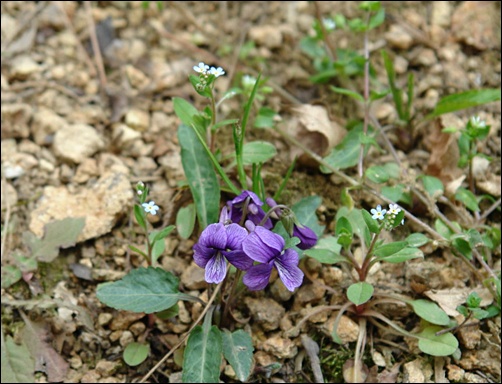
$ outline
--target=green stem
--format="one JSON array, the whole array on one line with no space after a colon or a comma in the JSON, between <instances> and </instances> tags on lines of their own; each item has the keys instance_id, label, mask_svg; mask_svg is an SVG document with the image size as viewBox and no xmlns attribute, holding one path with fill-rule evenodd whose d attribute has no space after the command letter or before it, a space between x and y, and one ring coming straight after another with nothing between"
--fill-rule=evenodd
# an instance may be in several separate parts
<instances>
[{"instance_id":1,"label":"green stem","mask_svg":"<svg viewBox=\"0 0 502 384\"><path fill-rule=\"evenodd\" d=\"M228 177L207 145L204 139L195 127L192 126L193 129L203 147L210 158L216 170L225 183L227 184L231 191L237 195L239 195L241 192L231 181Z\"/></svg>"}]
</instances>

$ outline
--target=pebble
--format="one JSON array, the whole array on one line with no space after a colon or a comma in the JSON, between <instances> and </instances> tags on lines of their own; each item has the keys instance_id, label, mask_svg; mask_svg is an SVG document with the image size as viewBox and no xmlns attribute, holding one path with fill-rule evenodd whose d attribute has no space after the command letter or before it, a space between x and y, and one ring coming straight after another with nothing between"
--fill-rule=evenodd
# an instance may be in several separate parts
<instances>
[{"instance_id":1,"label":"pebble","mask_svg":"<svg viewBox=\"0 0 502 384\"><path fill-rule=\"evenodd\" d=\"M449 1L435 1L431 3L432 9L431 20L431 24L442 27L449 27L451 22L452 9Z\"/></svg>"},{"instance_id":2,"label":"pebble","mask_svg":"<svg viewBox=\"0 0 502 384\"><path fill-rule=\"evenodd\" d=\"M385 37L390 46L400 49L405 50L409 49L413 44L413 37L401 26L397 24L392 24L388 32L385 33Z\"/></svg>"},{"instance_id":3,"label":"pebble","mask_svg":"<svg viewBox=\"0 0 502 384\"><path fill-rule=\"evenodd\" d=\"M31 212L30 230L39 237L42 237L44 225L55 220L61 220L68 217L86 217L85 226L78 238L77 243L109 233L118 220L129 211L133 200L133 193L128 176L122 173L105 172L94 185L72 194L66 186L56 187L48 186L44 188L43 195L39 200L36 208Z\"/></svg>"},{"instance_id":4,"label":"pebble","mask_svg":"<svg viewBox=\"0 0 502 384\"><path fill-rule=\"evenodd\" d=\"M104 377L108 377L114 374L120 366L122 364L118 361L101 360L97 362L95 370L104 378Z\"/></svg>"},{"instance_id":5,"label":"pebble","mask_svg":"<svg viewBox=\"0 0 502 384\"><path fill-rule=\"evenodd\" d=\"M33 113L33 108L27 104L19 103L15 103L13 104L2 104L1 112L2 130L2 139L13 138L19 139L24 138L28 138L30 134L29 123Z\"/></svg>"},{"instance_id":6,"label":"pebble","mask_svg":"<svg viewBox=\"0 0 502 384\"><path fill-rule=\"evenodd\" d=\"M98 317L98 324L102 327L108 325L113 318L113 315L110 313L100 313Z\"/></svg>"},{"instance_id":7,"label":"pebble","mask_svg":"<svg viewBox=\"0 0 502 384\"><path fill-rule=\"evenodd\" d=\"M204 288L207 286L207 282L205 280L205 270L201 268L192 262L190 266L184 270L180 278L182 283L187 289L192 290L199 290Z\"/></svg>"},{"instance_id":8,"label":"pebble","mask_svg":"<svg viewBox=\"0 0 502 384\"><path fill-rule=\"evenodd\" d=\"M283 42L283 37L280 28L274 25L258 25L250 28L248 34L249 38L255 41L259 45L261 45L271 49L280 48Z\"/></svg>"},{"instance_id":9,"label":"pebble","mask_svg":"<svg viewBox=\"0 0 502 384\"><path fill-rule=\"evenodd\" d=\"M359 325L347 316L342 315L341 319L338 324L337 333L341 340L345 343L354 342L357 340L359 333ZM321 325L321 329L327 336L331 337L334 325L335 320L338 312L334 312L330 317L325 323Z\"/></svg>"},{"instance_id":10,"label":"pebble","mask_svg":"<svg viewBox=\"0 0 502 384\"><path fill-rule=\"evenodd\" d=\"M66 120L50 109L44 107L40 107L33 113L33 118L31 124L31 132L33 136L34 141L39 145L47 145L52 143L54 133L60 128L67 125Z\"/></svg>"},{"instance_id":11,"label":"pebble","mask_svg":"<svg viewBox=\"0 0 502 384\"><path fill-rule=\"evenodd\" d=\"M308 304L317 303L325 296L326 290L322 285L318 284L308 284L300 287L295 295L294 302L294 308L299 309L304 308Z\"/></svg>"},{"instance_id":12,"label":"pebble","mask_svg":"<svg viewBox=\"0 0 502 384\"><path fill-rule=\"evenodd\" d=\"M104 142L97 130L91 126L84 124L75 124L71 125L66 125L55 133L53 147L55 154L64 160L79 164L99 150L104 148Z\"/></svg>"},{"instance_id":13,"label":"pebble","mask_svg":"<svg viewBox=\"0 0 502 384\"><path fill-rule=\"evenodd\" d=\"M121 336L120 337L119 342L121 346L125 348L126 346L132 342L134 342L134 337L131 331L125 330L127 331L123 331Z\"/></svg>"},{"instance_id":14,"label":"pebble","mask_svg":"<svg viewBox=\"0 0 502 384\"><path fill-rule=\"evenodd\" d=\"M25 80L29 77L39 72L41 69L40 65L30 56L26 55L22 55L12 59L11 63L11 70L9 78L10 81L15 80Z\"/></svg>"},{"instance_id":15,"label":"pebble","mask_svg":"<svg viewBox=\"0 0 502 384\"><path fill-rule=\"evenodd\" d=\"M109 328L112 330L124 330L128 329L130 325L136 322L144 317L146 315L143 313L137 313L125 311L119 311L114 317L111 323Z\"/></svg>"},{"instance_id":16,"label":"pebble","mask_svg":"<svg viewBox=\"0 0 502 384\"><path fill-rule=\"evenodd\" d=\"M142 132L146 131L150 124L150 119L149 114L145 111L138 109L131 109L126 113L125 117L125 121L126 125L133 129L137 131Z\"/></svg>"},{"instance_id":17,"label":"pebble","mask_svg":"<svg viewBox=\"0 0 502 384\"><path fill-rule=\"evenodd\" d=\"M9 183L8 182L4 183L2 181L2 189L1 208L2 212L9 207L12 209L17 203L18 199L18 195L16 189Z\"/></svg>"},{"instance_id":18,"label":"pebble","mask_svg":"<svg viewBox=\"0 0 502 384\"><path fill-rule=\"evenodd\" d=\"M263 342L262 346L264 351L268 352L281 359L292 358L296 356L298 352L298 348L292 340L285 338L281 338L278 334L268 338Z\"/></svg>"},{"instance_id":19,"label":"pebble","mask_svg":"<svg viewBox=\"0 0 502 384\"><path fill-rule=\"evenodd\" d=\"M277 329L279 326L281 318L285 315L285 311L284 307L279 304L275 301L271 299L267 298L261 298L257 299L249 297L245 297L244 301L248 307L251 315L256 322L260 324L265 331L271 331Z\"/></svg>"},{"instance_id":20,"label":"pebble","mask_svg":"<svg viewBox=\"0 0 502 384\"><path fill-rule=\"evenodd\" d=\"M418 358L403 365L403 383L427 383L431 382L433 371L431 365L424 358Z\"/></svg>"},{"instance_id":21,"label":"pebble","mask_svg":"<svg viewBox=\"0 0 502 384\"><path fill-rule=\"evenodd\" d=\"M97 383L101 376L97 371L93 369L87 372L83 375L81 379L81 383Z\"/></svg>"}]
</instances>

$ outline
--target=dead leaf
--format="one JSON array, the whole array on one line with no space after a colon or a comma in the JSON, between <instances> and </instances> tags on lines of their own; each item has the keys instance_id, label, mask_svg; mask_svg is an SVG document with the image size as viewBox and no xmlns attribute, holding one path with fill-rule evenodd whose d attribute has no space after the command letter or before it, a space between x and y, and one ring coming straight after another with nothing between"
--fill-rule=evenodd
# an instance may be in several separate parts
<instances>
[{"instance_id":1,"label":"dead leaf","mask_svg":"<svg viewBox=\"0 0 502 384\"><path fill-rule=\"evenodd\" d=\"M455 309L460 305L464 304L466 299L470 293L475 292L480 296L482 300L480 306L483 307L490 305L493 301L490 291L483 287L480 286L473 288L468 287L464 288L457 288L429 291L424 292L423 294L439 305L446 313L448 315L455 318L461 314Z\"/></svg>"},{"instance_id":2,"label":"dead leaf","mask_svg":"<svg viewBox=\"0 0 502 384\"><path fill-rule=\"evenodd\" d=\"M325 156L332 148L341 142L347 131L336 122L330 120L327 111L323 106L304 104L292 109L294 116L291 121L288 130L290 134L304 145L321 156ZM302 164L312 166L318 165L298 147L291 147L290 152L291 160L298 156L298 161Z\"/></svg>"},{"instance_id":3,"label":"dead leaf","mask_svg":"<svg viewBox=\"0 0 502 384\"><path fill-rule=\"evenodd\" d=\"M452 134L444 133L441 130L446 127L458 127L462 126L461 120L451 114L447 114L436 119L428 135L424 139L424 143L431 153L427 167L426 174L439 178L445 185L461 176L464 172L457 166L459 158L459 151L456 136Z\"/></svg>"},{"instance_id":4,"label":"dead leaf","mask_svg":"<svg viewBox=\"0 0 502 384\"><path fill-rule=\"evenodd\" d=\"M43 372L47 374L47 378L49 382L62 382L66 377L67 372L69 368L69 364L63 359L49 343L50 336L46 329L46 325L34 322L33 323L23 311L19 311L25 323L25 326L22 332L22 339L35 360L35 370Z\"/></svg>"}]
</instances>

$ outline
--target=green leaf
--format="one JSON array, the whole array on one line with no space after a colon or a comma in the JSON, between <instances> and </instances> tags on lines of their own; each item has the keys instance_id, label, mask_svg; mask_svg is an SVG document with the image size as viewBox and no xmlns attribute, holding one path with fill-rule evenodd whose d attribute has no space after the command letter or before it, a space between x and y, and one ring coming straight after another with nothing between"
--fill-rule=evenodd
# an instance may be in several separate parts
<instances>
[{"instance_id":1,"label":"green leaf","mask_svg":"<svg viewBox=\"0 0 502 384\"><path fill-rule=\"evenodd\" d=\"M350 210L346 207L341 207L338 211L336 215L336 221L340 217L344 216L348 218L351 224L354 235L355 234L363 241L364 241L368 246L371 240L371 235L360 209L354 209Z\"/></svg>"},{"instance_id":2,"label":"green leaf","mask_svg":"<svg viewBox=\"0 0 502 384\"><path fill-rule=\"evenodd\" d=\"M220 367L222 356L222 336L220 330L215 326L208 327L196 326L191 332L184 352L183 369L182 379L183 383L219 383Z\"/></svg>"},{"instance_id":3,"label":"green leaf","mask_svg":"<svg viewBox=\"0 0 502 384\"><path fill-rule=\"evenodd\" d=\"M150 232L149 237L150 244L153 244L151 251L151 265L156 265L157 260L163 253L165 249L165 243L162 237L162 240L158 240L154 242L154 239L158 237L161 231L154 230Z\"/></svg>"},{"instance_id":4,"label":"green leaf","mask_svg":"<svg viewBox=\"0 0 502 384\"><path fill-rule=\"evenodd\" d=\"M408 244L409 247L419 247L424 245L428 243L429 242L429 238L423 234L421 233L413 233L408 236L405 240Z\"/></svg>"},{"instance_id":5,"label":"green leaf","mask_svg":"<svg viewBox=\"0 0 502 384\"><path fill-rule=\"evenodd\" d=\"M329 236L319 240L315 247L304 251L304 254L317 260L322 263L329 264L333 264L341 262L347 262L347 259L340 254L341 246L337 241L337 237Z\"/></svg>"},{"instance_id":6,"label":"green leaf","mask_svg":"<svg viewBox=\"0 0 502 384\"><path fill-rule=\"evenodd\" d=\"M244 144L243 149L243 160L244 164L249 165L254 164L263 163L269 160L274 157L277 153L275 146L268 142L262 141L255 141Z\"/></svg>"},{"instance_id":7,"label":"green leaf","mask_svg":"<svg viewBox=\"0 0 502 384\"><path fill-rule=\"evenodd\" d=\"M153 238L152 242L156 242L165 238L175 229L175 226L174 225L170 225L166 227L159 231L154 231L156 232L156 236Z\"/></svg>"},{"instance_id":8,"label":"green leaf","mask_svg":"<svg viewBox=\"0 0 502 384\"><path fill-rule=\"evenodd\" d=\"M5 289L9 287L18 282L22 278L22 274L21 270L17 267L12 265L1 266L1 287Z\"/></svg>"},{"instance_id":9,"label":"green leaf","mask_svg":"<svg viewBox=\"0 0 502 384\"><path fill-rule=\"evenodd\" d=\"M139 226L143 229L146 230L147 226L146 227L145 213L144 209L140 206L141 205L135 204L133 208L134 214Z\"/></svg>"},{"instance_id":10,"label":"green leaf","mask_svg":"<svg viewBox=\"0 0 502 384\"><path fill-rule=\"evenodd\" d=\"M188 239L191 235L194 229L196 213L195 206L192 202L188 206L180 208L177 214L176 219L176 225L177 231L181 238Z\"/></svg>"},{"instance_id":11,"label":"green leaf","mask_svg":"<svg viewBox=\"0 0 502 384\"><path fill-rule=\"evenodd\" d=\"M500 101L501 97L501 89L481 89L479 90L474 90L450 95L443 98L437 104L435 109L431 114L427 116L429 118L452 112L496 101Z\"/></svg>"},{"instance_id":12,"label":"green leaf","mask_svg":"<svg viewBox=\"0 0 502 384\"><path fill-rule=\"evenodd\" d=\"M131 245L128 245L128 248L137 253L141 255L146 259L149 260L149 258L147 254L136 247Z\"/></svg>"},{"instance_id":13,"label":"green leaf","mask_svg":"<svg viewBox=\"0 0 502 384\"><path fill-rule=\"evenodd\" d=\"M273 109L266 107L261 107L258 112L258 114L255 119L254 124L253 124L255 128L270 128L274 126L274 119L277 114Z\"/></svg>"},{"instance_id":14,"label":"green leaf","mask_svg":"<svg viewBox=\"0 0 502 384\"><path fill-rule=\"evenodd\" d=\"M381 188L381 193L387 198L395 202L402 202L406 204L411 204L412 201L410 193L406 191L406 186L402 184L398 184L394 186L385 186Z\"/></svg>"},{"instance_id":15,"label":"green leaf","mask_svg":"<svg viewBox=\"0 0 502 384\"><path fill-rule=\"evenodd\" d=\"M424 188L428 194L432 197L436 197L442 195L444 192L444 186L440 179L437 178L432 176L423 175L421 178L424 186Z\"/></svg>"},{"instance_id":16,"label":"green leaf","mask_svg":"<svg viewBox=\"0 0 502 384\"><path fill-rule=\"evenodd\" d=\"M173 104L175 113L185 126L192 126L193 122L193 117L199 113L197 109L190 103L184 99L177 97L173 97Z\"/></svg>"},{"instance_id":17,"label":"green leaf","mask_svg":"<svg viewBox=\"0 0 502 384\"><path fill-rule=\"evenodd\" d=\"M409 244L405 241L401 241L399 242L394 242L386 244L376 247L373 253L376 257L380 258L384 258L392 255L395 254L405 248Z\"/></svg>"},{"instance_id":18,"label":"green leaf","mask_svg":"<svg viewBox=\"0 0 502 384\"><path fill-rule=\"evenodd\" d=\"M179 292L178 288L179 280L171 273L159 268L148 267L135 269L130 272L126 275L121 280L99 284L97 288L96 294L99 300L110 307L121 310L126 310L138 313L144 312L149 313L159 312L169 308L176 304L180 300L193 300L192 296L185 294Z\"/></svg>"},{"instance_id":19,"label":"green leaf","mask_svg":"<svg viewBox=\"0 0 502 384\"><path fill-rule=\"evenodd\" d=\"M369 29L373 29L379 26L384 22L385 18L385 13L384 9L379 9L376 14L371 17L369 24Z\"/></svg>"},{"instance_id":20,"label":"green leaf","mask_svg":"<svg viewBox=\"0 0 502 384\"><path fill-rule=\"evenodd\" d=\"M458 341L453 334L449 332L438 336L436 336L436 332L440 331L442 328L438 326L428 326L420 333L416 335L419 336L419 340L418 345L421 351L430 355L435 356L448 356L453 354L457 350L458 346Z\"/></svg>"},{"instance_id":21,"label":"green leaf","mask_svg":"<svg viewBox=\"0 0 502 384\"><path fill-rule=\"evenodd\" d=\"M376 233L378 232L380 227L376 219L373 219L372 215L366 210L365 209L361 209L361 213L366 224L368 228L371 233Z\"/></svg>"},{"instance_id":22,"label":"green leaf","mask_svg":"<svg viewBox=\"0 0 502 384\"><path fill-rule=\"evenodd\" d=\"M232 333L225 329L223 335L223 354L234 370L238 379L242 382L247 381L251 371L253 360L253 348L251 336L246 332L242 330L237 330Z\"/></svg>"},{"instance_id":23,"label":"green leaf","mask_svg":"<svg viewBox=\"0 0 502 384\"><path fill-rule=\"evenodd\" d=\"M464 188L460 187L461 188L458 188L455 194L455 199L461 202L469 209L474 212L479 212L480 210L476 197L472 192Z\"/></svg>"},{"instance_id":24,"label":"green leaf","mask_svg":"<svg viewBox=\"0 0 502 384\"><path fill-rule=\"evenodd\" d=\"M357 164L359 158L360 146L361 142L360 137L360 133L362 133L362 126L358 126L347 133L340 144L337 145L324 159L330 166L336 169L343 169L351 167ZM324 173L330 173L332 171L321 165L321 171Z\"/></svg>"},{"instance_id":25,"label":"green leaf","mask_svg":"<svg viewBox=\"0 0 502 384\"><path fill-rule=\"evenodd\" d=\"M347 291L347 296L350 301L356 305L360 305L365 303L372 297L374 290L373 286L371 284L364 282L361 282L350 285Z\"/></svg>"},{"instance_id":26,"label":"green leaf","mask_svg":"<svg viewBox=\"0 0 502 384\"><path fill-rule=\"evenodd\" d=\"M334 87L336 86L330 86L331 90L332 90L337 93L346 95L350 97L359 102L364 103L364 97L358 93L354 91L344 88Z\"/></svg>"},{"instance_id":27,"label":"green leaf","mask_svg":"<svg viewBox=\"0 0 502 384\"><path fill-rule=\"evenodd\" d=\"M367 168L365 172L365 174L366 178L367 178L375 183L383 183L389 180L390 176L386 170L383 166L372 166L368 168Z\"/></svg>"},{"instance_id":28,"label":"green leaf","mask_svg":"<svg viewBox=\"0 0 502 384\"><path fill-rule=\"evenodd\" d=\"M414 312L423 319L433 324L446 326L450 324L450 319L448 315L435 303L427 300L420 299L407 302L413 307Z\"/></svg>"},{"instance_id":29,"label":"green leaf","mask_svg":"<svg viewBox=\"0 0 502 384\"><path fill-rule=\"evenodd\" d=\"M32 256L38 260L44 262L51 262L59 255L59 248L66 248L75 245L77 238L84 227L85 223L85 218L66 218L66 219L50 222L44 226L44 234L41 240L30 232L25 232L23 235L25 242L30 248L32 252Z\"/></svg>"},{"instance_id":30,"label":"green leaf","mask_svg":"<svg viewBox=\"0 0 502 384\"><path fill-rule=\"evenodd\" d=\"M2 328L1 335L1 383L35 383L35 378L34 374L35 368L35 363L26 345L24 344L19 345L15 343L12 337L8 336L4 340L4 333Z\"/></svg>"},{"instance_id":31,"label":"green leaf","mask_svg":"<svg viewBox=\"0 0 502 384\"><path fill-rule=\"evenodd\" d=\"M204 229L211 223L217 222L219 213L220 190L217 178L211 160L191 127L181 124L178 129L178 137L181 148L181 156L183 168L196 206L197 214L201 228Z\"/></svg>"},{"instance_id":32,"label":"green leaf","mask_svg":"<svg viewBox=\"0 0 502 384\"><path fill-rule=\"evenodd\" d=\"M453 232L442 220L438 219L436 219L434 225L437 232L443 237L447 239L450 239L451 235L452 237Z\"/></svg>"},{"instance_id":33,"label":"green leaf","mask_svg":"<svg viewBox=\"0 0 502 384\"><path fill-rule=\"evenodd\" d=\"M406 247L395 253L391 255L377 258L379 260L391 263L399 263L416 258L423 258L424 256L423 252L420 249L412 247Z\"/></svg>"},{"instance_id":34,"label":"green leaf","mask_svg":"<svg viewBox=\"0 0 502 384\"><path fill-rule=\"evenodd\" d=\"M148 356L150 349L150 344L134 342L130 342L125 348L123 352L123 358L127 365L132 366L130 367L136 366L140 364L145 361Z\"/></svg>"}]
</instances>

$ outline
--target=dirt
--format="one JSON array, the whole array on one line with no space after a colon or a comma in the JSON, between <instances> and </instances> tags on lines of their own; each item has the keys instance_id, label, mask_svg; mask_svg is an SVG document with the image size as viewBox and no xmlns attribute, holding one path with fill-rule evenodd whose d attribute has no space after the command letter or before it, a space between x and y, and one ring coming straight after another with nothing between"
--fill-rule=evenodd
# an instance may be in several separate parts
<instances>
[{"instance_id":1,"label":"dirt","mask_svg":"<svg viewBox=\"0 0 502 384\"><path fill-rule=\"evenodd\" d=\"M261 102L280 114L279 128L298 136L298 114L293 110L303 104L325 107L333 131L344 133L346 124L363 117L363 110L352 99L330 91L330 84L363 92L363 77L334 78L322 85L309 80L316 73L311 59L300 48L300 39L312 34L316 12L323 16L342 14L348 18L363 16L356 2L157 2L142 6L142 2L93 2L90 9L86 2L6 2L2 2L2 280L5 267L31 252L22 233L30 231L41 237L46 223L82 212L92 223L77 240L75 245L61 250L58 257L23 275L23 280L2 290L2 333L21 343L21 329L32 323L44 329L44 342L29 348L50 348L52 368L37 366L36 382L138 382L181 338L201 311L201 304L181 303L178 318L162 320L109 308L96 299L96 284L119 279L133 268L147 265L141 257L129 250L128 245L140 246L144 239L132 215L134 185L141 180L151 188L151 197L161 208L161 215L149 217L154 228L174 223L178 209L192 200L184 181L176 132L180 122L174 113L172 97L183 97L201 110L208 102L194 91L187 78L199 61L224 68L227 74L216 82L219 96L232 87L243 74L262 74L274 91ZM452 187L465 172L454 162L456 142L438 130L449 125L460 127L475 113L492 127L479 149L492 160L476 176L477 189L494 197L481 203L482 212L500 197L500 103L492 103L427 122L426 117L443 96L474 89L500 88L500 4L496 2L384 2L386 21L369 35L371 61L376 75L372 88L388 85L380 50L385 49L396 63L397 83L404 86L409 72L414 74L413 120L407 127L397 127L391 96L375 102L372 111L382 125L410 177L428 172ZM343 365L352 358L358 327L352 318L344 319L344 345L334 344L329 334L335 313L319 311L295 329L300 320L322 306L343 304L350 277L339 268L303 258L301 268L307 273L303 286L291 296L276 277L264 292L247 293L234 313L253 335L255 369L249 382L314 382L315 376L304 345L306 334L320 346L320 366L325 382L343 382ZM385 334L371 327L364 359L369 382L500 382L500 314L459 332L461 358L435 358L421 353L412 340ZM408 262L405 266L381 265L369 279L373 285L421 299L425 291L454 295L480 288L487 271L474 261L470 270L446 247L425 246L425 260ZM348 185L341 178L321 173L313 160L275 131L252 129L249 138L271 141L279 152L264 168L267 193L275 193L295 153L302 153L282 198L289 205L307 196L319 195L323 202L316 215L328 234L332 232L342 189ZM187 240L172 234L158 263L181 279L181 290L209 298L201 269L191 262L196 235ZM147 379L153 382L180 381L182 350L178 350ZM148 360L131 368L121 360L124 347L132 341L146 341L151 345ZM331 46L363 52L363 35L336 28L330 35ZM383 311L409 331L418 326L417 318L408 310L390 305ZM469 225L473 217L447 199L439 205L449 219ZM326 130L298 137L317 151L337 138L326 137ZM432 226L435 218L422 203L406 206L418 219ZM219 111L221 119L239 117L243 106L231 98ZM365 159L365 167L393 161L387 151L371 150ZM356 191L353 196L356 206L369 209L380 203L374 196ZM486 257L490 269L500 272L500 245ZM483 223L500 229L500 203ZM232 148L231 135L223 129L219 143L223 153ZM411 222L409 228L391 233L397 237L424 230ZM229 367L222 366L222 382L237 382ZM99 40L101 55L92 54L92 35ZM73 310L58 305L57 299L73 305ZM356 166L344 171L357 178ZM278 370L266 370L274 363L280 363Z\"/></svg>"}]
</instances>

